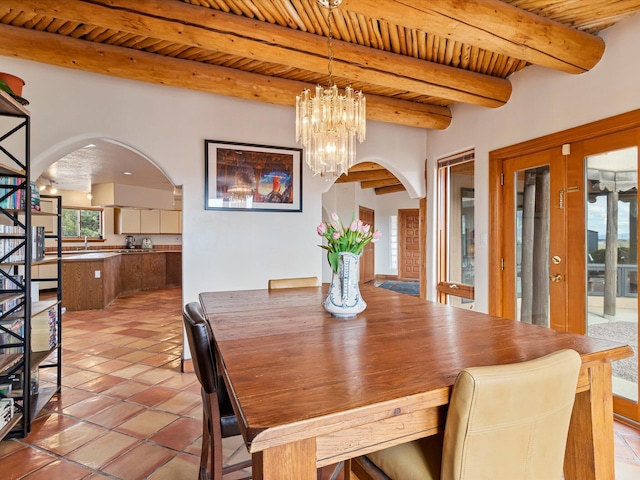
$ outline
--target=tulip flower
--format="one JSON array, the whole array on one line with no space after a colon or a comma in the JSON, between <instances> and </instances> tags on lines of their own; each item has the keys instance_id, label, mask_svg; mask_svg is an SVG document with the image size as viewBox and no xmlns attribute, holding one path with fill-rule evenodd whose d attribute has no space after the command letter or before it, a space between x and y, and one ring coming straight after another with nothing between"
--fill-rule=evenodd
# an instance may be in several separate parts
<instances>
[{"instance_id":1,"label":"tulip flower","mask_svg":"<svg viewBox=\"0 0 640 480\"><path fill-rule=\"evenodd\" d=\"M354 219L346 226L340 219L336 213L330 214L331 222L324 222L317 226L317 231L318 235L324 237L327 241L327 245L318 245L328 252L327 257L334 272L337 272L338 264L339 254L343 252L349 252L360 255L366 245L370 242L375 242L379 240L381 236L381 232L374 230L371 225L366 224L359 219Z\"/></svg>"}]
</instances>

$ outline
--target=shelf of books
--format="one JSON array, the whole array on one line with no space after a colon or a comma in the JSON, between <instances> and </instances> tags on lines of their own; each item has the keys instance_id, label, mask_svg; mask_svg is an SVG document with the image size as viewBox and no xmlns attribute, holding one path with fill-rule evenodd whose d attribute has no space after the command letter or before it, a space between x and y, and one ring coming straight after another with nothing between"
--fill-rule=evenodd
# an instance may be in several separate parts
<instances>
[{"instance_id":1,"label":"shelf of books","mask_svg":"<svg viewBox=\"0 0 640 480\"><path fill-rule=\"evenodd\" d=\"M58 197L57 229L55 235L46 235L43 227L32 225L32 216L39 215L39 193L30 180L29 152L30 120L28 111L0 90L0 440L9 437L25 437L29 433L32 421L61 386L61 290L60 201ZM37 279L31 278L31 265L45 260L45 243L47 238L55 239L58 255L47 259L48 262L58 262L57 277L49 280L57 283L56 291L40 301L38 289L32 286ZM41 375L42 370L56 368L54 374Z\"/></svg>"},{"instance_id":2,"label":"shelf of books","mask_svg":"<svg viewBox=\"0 0 640 480\"><path fill-rule=\"evenodd\" d=\"M62 302L62 246L61 242L62 220L61 214L62 210L61 197L48 195L41 196L53 200L54 212L43 212L39 210L39 201L40 195L32 195L32 217L52 216L56 218L52 233L46 234L43 227L32 227L32 247L37 253L32 255L31 265L56 264L55 277L32 277L30 353L29 365L31 373L31 403L30 419L35 418L53 396L61 390L61 355L62 315L63 311ZM37 285L46 283L56 285L46 292L47 298L41 298ZM55 245L56 251L45 257L44 244L48 240Z\"/></svg>"}]
</instances>

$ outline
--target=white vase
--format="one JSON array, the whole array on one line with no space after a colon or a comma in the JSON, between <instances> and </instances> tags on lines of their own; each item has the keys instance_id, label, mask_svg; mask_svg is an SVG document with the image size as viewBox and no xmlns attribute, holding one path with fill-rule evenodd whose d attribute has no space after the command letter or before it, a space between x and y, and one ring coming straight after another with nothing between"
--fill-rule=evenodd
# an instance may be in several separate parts
<instances>
[{"instance_id":1,"label":"white vase","mask_svg":"<svg viewBox=\"0 0 640 480\"><path fill-rule=\"evenodd\" d=\"M362 312L367 306L360 293L359 286L359 255L348 252L339 253L338 272L333 272L332 279L328 294L323 303L323 307L335 317L344 318L351 318Z\"/></svg>"}]
</instances>

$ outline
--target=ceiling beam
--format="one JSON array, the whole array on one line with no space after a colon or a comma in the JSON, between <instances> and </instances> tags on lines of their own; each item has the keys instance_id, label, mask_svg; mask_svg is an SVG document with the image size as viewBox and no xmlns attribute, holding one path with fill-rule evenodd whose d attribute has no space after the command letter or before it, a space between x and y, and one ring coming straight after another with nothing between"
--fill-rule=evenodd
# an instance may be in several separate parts
<instances>
[{"instance_id":1,"label":"ceiling beam","mask_svg":"<svg viewBox=\"0 0 640 480\"><path fill-rule=\"evenodd\" d=\"M377 188L374 190L376 195L381 195L400 192L406 191L406 189L401 183L400 185L396 185L392 186Z\"/></svg>"},{"instance_id":2,"label":"ceiling beam","mask_svg":"<svg viewBox=\"0 0 640 480\"><path fill-rule=\"evenodd\" d=\"M398 180L389 170L383 169L384 170L365 171L349 173L348 175L343 175L338 178L335 183L347 183L365 181L383 180L394 179Z\"/></svg>"},{"instance_id":3,"label":"ceiling beam","mask_svg":"<svg viewBox=\"0 0 640 480\"><path fill-rule=\"evenodd\" d=\"M66 21L86 24L161 40L264 62L268 62L325 75L327 71L328 55L327 39L323 36L307 33L257 20L171 0L97 0L62 3L58 0L3 0L3 6L54 17ZM438 98L488 107L498 107L504 105L510 97L512 88L508 80L409 57L334 39L332 43L333 55L332 74L357 82L361 82Z\"/></svg>"},{"instance_id":4,"label":"ceiling beam","mask_svg":"<svg viewBox=\"0 0 640 480\"><path fill-rule=\"evenodd\" d=\"M449 40L453 40L550 68L570 73L582 73L589 70L598 63L604 53L605 43L600 37L565 26L559 23L517 8L499 0L452 1L448 0L389 0L382 2L378 0L343 0L341 8L358 14L405 27L422 30Z\"/></svg>"},{"instance_id":5,"label":"ceiling beam","mask_svg":"<svg viewBox=\"0 0 640 480\"><path fill-rule=\"evenodd\" d=\"M349 168L349 173L364 171L379 170L386 170L384 167L374 162L361 162L356 164Z\"/></svg>"},{"instance_id":6,"label":"ceiling beam","mask_svg":"<svg viewBox=\"0 0 640 480\"><path fill-rule=\"evenodd\" d=\"M314 87L306 83L265 76L232 69L161 56L132 49L127 49L85 41L54 34L0 24L0 55L24 59L53 65L151 83L189 89L287 106L295 106L295 97L305 88ZM444 129L451 123L451 111L447 108L371 95L367 95L367 119L423 128Z\"/></svg>"},{"instance_id":7,"label":"ceiling beam","mask_svg":"<svg viewBox=\"0 0 640 480\"><path fill-rule=\"evenodd\" d=\"M400 180L394 177L394 178L378 180L366 181L362 181L359 186L364 189L371 188L376 188L392 186L401 184Z\"/></svg>"}]
</instances>

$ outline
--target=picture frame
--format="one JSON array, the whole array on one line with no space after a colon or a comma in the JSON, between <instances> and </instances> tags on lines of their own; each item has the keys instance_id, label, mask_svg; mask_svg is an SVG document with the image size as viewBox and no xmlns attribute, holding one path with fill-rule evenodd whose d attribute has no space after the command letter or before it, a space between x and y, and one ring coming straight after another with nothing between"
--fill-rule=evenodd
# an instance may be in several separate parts
<instances>
[{"instance_id":1,"label":"picture frame","mask_svg":"<svg viewBox=\"0 0 640 480\"><path fill-rule=\"evenodd\" d=\"M213 140L205 140L205 210L284 212L302 212L302 148L297 148L261 145Z\"/></svg>"}]
</instances>

